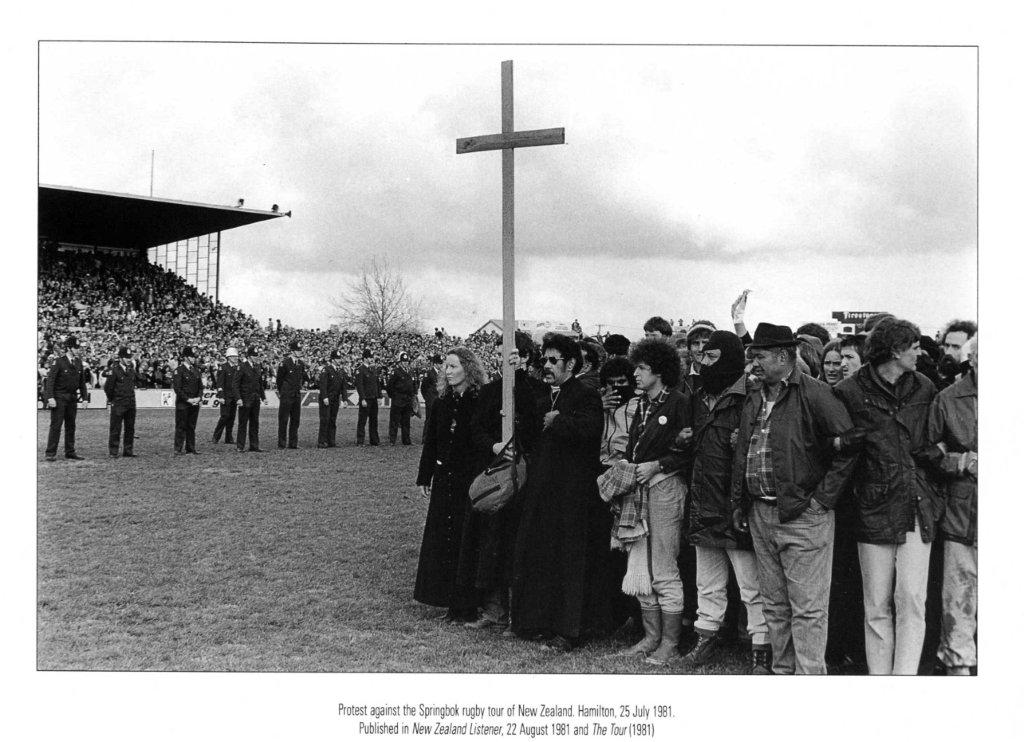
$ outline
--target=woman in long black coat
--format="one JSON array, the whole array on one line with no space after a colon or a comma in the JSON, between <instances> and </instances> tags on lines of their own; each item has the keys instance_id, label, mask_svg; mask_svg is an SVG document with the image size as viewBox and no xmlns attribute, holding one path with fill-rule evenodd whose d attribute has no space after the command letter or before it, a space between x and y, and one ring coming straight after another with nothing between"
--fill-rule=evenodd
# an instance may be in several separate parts
<instances>
[{"instance_id":1,"label":"woman in long black coat","mask_svg":"<svg viewBox=\"0 0 1024 742\"><path fill-rule=\"evenodd\" d=\"M445 359L440 393L429 414L417 480L424 497L430 497L414 591L415 600L430 605L448 608L447 619L467 621L475 619L478 601L476 591L457 584L459 553L468 505L468 490L474 478L486 464L486 454L481 452L472 435L470 423L476 409L480 389L487 379L476 356L466 348L458 347L451 350Z\"/></svg>"}]
</instances>

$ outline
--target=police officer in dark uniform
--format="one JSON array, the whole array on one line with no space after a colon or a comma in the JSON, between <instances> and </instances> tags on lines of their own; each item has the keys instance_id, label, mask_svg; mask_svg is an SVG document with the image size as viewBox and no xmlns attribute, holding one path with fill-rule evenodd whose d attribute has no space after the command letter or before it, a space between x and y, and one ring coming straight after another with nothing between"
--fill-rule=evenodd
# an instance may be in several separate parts
<instances>
[{"instance_id":1,"label":"police officer in dark uniform","mask_svg":"<svg viewBox=\"0 0 1024 742\"><path fill-rule=\"evenodd\" d=\"M198 455L195 445L195 433L202 396L202 382L200 372L195 363L196 354L190 346L185 346L181 353L181 360L173 375L172 385L175 395L175 436L174 441L175 455L181 455L183 444L185 452Z\"/></svg>"},{"instance_id":2,"label":"police officer in dark uniform","mask_svg":"<svg viewBox=\"0 0 1024 742\"><path fill-rule=\"evenodd\" d=\"M84 458L75 452L75 432L78 401L86 401L90 399L85 372L81 361L77 356L78 342L75 336L69 335L65 342L65 355L58 357L50 368L44 386L44 394L47 406L51 407L51 416L47 446L45 453L47 461L55 461L62 425L65 433L65 459L80 460Z\"/></svg>"},{"instance_id":3,"label":"police officer in dark uniform","mask_svg":"<svg viewBox=\"0 0 1024 742\"><path fill-rule=\"evenodd\" d=\"M319 415L318 448L336 447L336 425L341 399L344 389L344 378L342 370L337 367L335 363L340 357L340 353L335 350L331 352L329 360L320 373L318 382L319 394Z\"/></svg>"},{"instance_id":4,"label":"police officer in dark uniform","mask_svg":"<svg viewBox=\"0 0 1024 742\"><path fill-rule=\"evenodd\" d=\"M401 427L403 445L411 445L410 427L413 405L413 398L416 392L413 379L409 371L410 359L408 353L404 352L399 354L398 364L387 379L386 389L391 401L391 405L389 417L389 442L395 446L399 427Z\"/></svg>"},{"instance_id":5,"label":"police officer in dark uniform","mask_svg":"<svg viewBox=\"0 0 1024 742\"><path fill-rule=\"evenodd\" d=\"M250 345L246 351L246 360L240 364L237 374L234 379L232 394L238 409L237 451L245 452L246 437L248 432L249 452L261 452L259 445L259 413L260 403L266 401L263 368L259 362L257 349Z\"/></svg>"},{"instance_id":6,"label":"police officer in dark uniform","mask_svg":"<svg viewBox=\"0 0 1024 742\"><path fill-rule=\"evenodd\" d=\"M301 403L301 389L303 381L307 378L307 367L300 357L301 346L296 340L289 344L289 354L277 369L276 380L278 394L280 401L278 417L278 448L285 448L287 431L287 448L297 449L298 430L300 421Z\"/></svg>"},{"instance_id":7,"label":"police officer in dark uniform","mask_svg":"<svg viewBox=\"0 0 1024 742\"><path fill-rule=\"evenodd\" d=\"M373 364L372 351L364 348L362 362L358 365L355 374L355 386L359 401L359 407L357 423L357 445L363 445L367 421L369 421L369 431L370 445L375 446L379 444L378 422L378 400L381 396L378 375L378 368Z\"/></svg>"},{"instance_id":8,"label":"police officer in dark uniform","mask_svg":"<svg viewBox=\"0 0 1024 742\"><path fill-rule=\"evenodd\" d=\"M220 366L215 375L215 385L220 407L220 415L213 434L213 442L218 443L223 432L225 444L234 444L233 432L236 414L237 399L234 395L235 379L239 372L239 358L237 349L229 347L226 353L226 362Z\"/></svg>"},{"instance_id":9,"label":"police officer in dark uniform","mask_svg":"<svg viewBox=\"0 0 1024 742\"><path fill-rule=\"evenodd\" d=\"M420 383L420 392L424 400L424 414L423 435L425 436L429 426L431 408L434 402L438 397L438 391L439 373L443 360L439 354L432 354L429 359L431 365L427 370L423 376Z\"/></svg>"},{"instance_id":10,"label":"police officer in dark uniform","mask_svg":"<svg viewBox=\"0 0 1024 742\"><path fill-rule=\"evenodd\" d=\"M118 352L118 362L111 366L103 388L110 408L108 447L110 457L114 458L118 457L121 444L122 427L124 432L123 453L124 457L134 457L133 448L135 435L136 405L135 391L136 385L136 371L132 351L123 345Z\"/></svg>"}]
</instances>

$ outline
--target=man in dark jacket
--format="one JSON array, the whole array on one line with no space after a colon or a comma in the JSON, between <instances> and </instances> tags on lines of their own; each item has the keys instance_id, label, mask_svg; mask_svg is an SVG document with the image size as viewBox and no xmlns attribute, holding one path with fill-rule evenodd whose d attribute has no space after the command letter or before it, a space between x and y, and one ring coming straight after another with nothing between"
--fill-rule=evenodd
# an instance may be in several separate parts
<instances>
[{"instance_id":1,"label":"man in dark jacket","mask_svg":"<svg viewBox=\"0 0 1024 742\"><path fill-rule=\"evenodd\" d=\"M416 393L415 384L409 371L410 358L407 353L403 352L399 355L398 363L388 378L386 387L391 403L389 418L389 440L392 446L396 444L399 426L401 427L402 441L403 445L411 445L410 425L413 408L413 398Z\"/></svg>"},{"instance_id":2,"label":"man in dark jacket","mask_svg":"<svg viewBox=\"0 0 1024 742\"><path fill-rule=\"evenodd\" d=\"M202 381L200 371L195 364L196 354L190 346L186 346L182 349L180 362L173 375L172 385L175 395L175 432L174 443L175 455L181 455L183 446L185 452L198 455L195 445L195 433L202 396Z\"/></svg>"},{"instance_id":3,"label":"man in dark jacket","mask_svg":"<svg viewBox=\"0 0 1024 742\"><path fill-rule=\"evenodd\" d=\"M522 508L523 495L521 488L505 506L493 514L467 513L459 559L459 575L461 581L481 595L479 619L465 625L476 630L508 623L514 547ZM536 400L542 397L546 400L549 394L547 386L528 375L525 369L537 353L530 336L518 329L515 333L516 350L509 353L509 364L514 370L514 445L506 448L507 441L502 439L502 377L497 375L481 388L471 426L474 446L485 455L482 465L487 465L504 449L506 458L532 455L533 445L540 433L540 417L535 411Z\"/></svg>"},{"instance_id":4,"label":"man in dark jacket","mask_svg":"<svg viewBox=\"0 0 1024 742\"><path fill-rule=\"evenodd\" d=\"M318 380L319 398L319 413L318 448L336 447L336 426L340 403L344 388L343 372L336 366L336 362L340 357L340 353L333 349L327 362L322 369Z\"/></svg>"},{"instance_id":5,"label":"man in dark jacket","mask_svg":"<svg viewBox=\"0 0 1024 742\"><path fill-rule=\"evenodd\" d=\"M306 365L300 357L301 347L298 341L291 341L289 345L289 353L277 369L276 383L279 400L278 427L278 448L297 449L298 433L301 409L302 385L307 375Z\"/></svg>"},{"instance_id":6,"label":"man in dark jacket","mask_svg":"<svg viewBox=\"0 0 1024 742\"><path fill-rule=\"evenodd\" d=\"M240 364L238 374L234 377L233 393L238 409L237 451L245 452L247 432L249 440L249 452L261 452L259 445L259 410L261 402L265 402L265 385L263 368L259 361L257 348L249 346L246 352L246 360Z\"/></svg>"},{"instance_id":7,"label":"man in dark jacket","mask_svg":"<svg viewBox=\"0 0 1024 742\"><path fill-rule=\"evenodd\" d=\"M124 434L123 453L124 457L134 457L133 449L136 414L136 400L135 396L136 374L132 353L128 347L122 346L118 353L118 362L112 365L104 385L104 389L110 409L110 417L108 447L110 457L116 458L120 453L122 429Z\"/></svg>"},{"instance_id":8,"label":"man in dark jacket","mask_svg":"<svg viewBox=\"0 0 1024 742\"><path fill-rule=\"evenodd\" d=\"M424 374L420 382L420 392L424 401L423 405L424 409L424 423L423 428L425 436L429 421L430 412L434 402L438 397L438 390L439 374L441 370L442 358L438 353L430 356L430 366Z\"/></svg>"},{"instance_id":9,"label":"man in dark jacket","mask_svg":"<svg viewBox=\"0 0 1024 742\"><path fill-rule=\"evenodd\" d=\"M758 576L773 653L773 671L778 674L826 674L825 654L834 530L834 506L846 487L855 461L851 452L835 453L834 440L853 428L848 414L825 383L806 376L796 368L797 340L789 327L760 323L750 344L751 370L761 387L747 393L741 415L733 463L731 503L735 528L742 531L749 527L758 564Z\"/></svg>"},{"instance_id":10,"label":"man in dark jacket","mask_svg":"<svg viewBox=\"0 0 1024 742\"><path fill-rule=\"evenodd\" d=\"M215 375L215 385L220 408L220 415L213 434L213 442L218 443L223 432L225 444L234 444L234 438L233 434L238 399L234 395L235 382L239 371L239 355L237 349L233 347L229 347L226 352L225 363L220 366Z\"/></svg>"},{"instance_id":11,"label":"man in dark jacket","mask_svg":"<svg viewBox=\"0 0 1024 742\"><path fill-rule=\"evenodd\" d=\"M599 455L603 420L600 394L572 377L583 361L578 343L563 335L552 335L542 347L544 381L549 387L549 398L538 402L542 428L530 466L515 550L511 608L512 629L521 636L548 638L550 647L568 652L586 630L597 632L607 628L610 620L607 580L603 572L608 550L610 516L597 491L596 477L600 469Z\"/></svg>"},{"instance_id":12,"label":"man in dark jacket","mask_svg":"<svg viewBox=\"0 0 1024 742\"><path fill-rule=\"evenodd\" d=\"M86 374L81 361L77 356L78 342L76 336L70 335L65 342L65 355L56 358L49 370L44 385L44 395L47 404L51 409L51 415L47 445L45 453L46 461L54 461L63 425L65 438L65 458L75 460L84 458L75 452L75 432L78 401L87 401L89 397Z\"/></svg>"},{"instance_id":13,"label":"man in dark jacket","mask_svg":"<svg viewBox=\"0 0 1024 742\"><path fill-rule=\"evenodd\" d=\"M757 574L757 564L749 534L735 530L732 523L730 503L734 441L746 395L745 357L742 342L733 332L712 331L700 354L700 388L687 398L692 428L682 431L690 460L691 482L688 516L688 539L696 551L697 618L695 624L698 642L683 661L695 666L705 664L712 659L720 641L719 631L726 616L729 571L731 565L747 615L747 629L752 642L751 671L755 674L768 674L770 670L770 647Z\"/></svg>"},{"instance_id":14,"label":"man in dark jacket","mask_svg":"<svg viewBox=\"0 0 1024 742\"><path fill-rule=\"evenodd\" d=\"M865 649L870 674L917 674L925 635L925 607L930 550L944 503L928 472L918 464L927 446L927 419L929 407L936 392L933 383L915 370L920 352L920 330L910 322L890 317L878 322L867 341L867 364L835 387L835 393L845 405L856 427L867 432L858 448L855 476L855 528L863 584Z\"/></svg>"},{"instance_id":15,"label":"man in dark jacket","mask_svg":"<svg viewBox=\"0 0 1024 742\"><path fill-rule=\"evenodd\" d=\"M935 447L930 458L945 488L946 509L939 527L944 537L942 601L942 634L937 656L949 675L968 675L977 664L976 632L977 628L977 552L978 402L977 385L978 363L978 335L974 334L962 348L972 369L936 396L930 408L927 439Z\"/></svg>"},{"instance_id":16,"label":"man in dark jacket","mask_svg":"<svg viewBox=\"0 0 1024 742\"><path fill-rule=\"evenodd\" d=\"M378 401L381 395L377 366L373 362L372 350L364 349L362 362L356 367L354 382L358 398L359 408L357 422L356 443L361 446L364 442L367 420L369 423L369 443L373 446L379 445L378 420Z\"/></svg>"}]
</instances>

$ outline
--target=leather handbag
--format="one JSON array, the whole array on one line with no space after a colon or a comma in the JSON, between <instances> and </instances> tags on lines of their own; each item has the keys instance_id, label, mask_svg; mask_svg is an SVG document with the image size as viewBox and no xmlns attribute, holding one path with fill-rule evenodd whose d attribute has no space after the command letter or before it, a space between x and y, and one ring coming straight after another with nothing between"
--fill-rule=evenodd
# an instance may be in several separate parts
<instances>
[{"instance_id":1,"label":"leather handbag","mask_svg":"<svg viewBox=\"0 0 1024 742\"><path fill-rule=\"evenodd\" d=\"M492 514L497 512L508 503L526 482L526 465L517 451L510 461L503 456L511 443L510 441L485 470L475 477L469 488L469 498L474 511L484 514Z\"/></svg>"}]
</instances>

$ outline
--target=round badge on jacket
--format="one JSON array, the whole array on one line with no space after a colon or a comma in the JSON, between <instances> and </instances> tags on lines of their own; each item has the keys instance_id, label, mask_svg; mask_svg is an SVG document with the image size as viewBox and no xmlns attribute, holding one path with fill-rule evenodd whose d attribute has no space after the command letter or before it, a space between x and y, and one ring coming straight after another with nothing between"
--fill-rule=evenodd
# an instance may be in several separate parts
<instances>
[{"instance_id":1,"label":"round badge on jacket","mask_svg":"<svg viewBox=\"0 0 1024 742\"><path fill-rule=\"evenodd\" d=\"M663 415L660 415L658 419L658 424L663 425L667 424L667 417Z\"/></svg>"}]
</instances>

